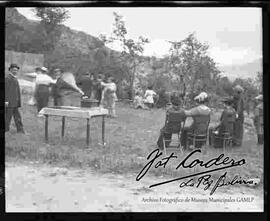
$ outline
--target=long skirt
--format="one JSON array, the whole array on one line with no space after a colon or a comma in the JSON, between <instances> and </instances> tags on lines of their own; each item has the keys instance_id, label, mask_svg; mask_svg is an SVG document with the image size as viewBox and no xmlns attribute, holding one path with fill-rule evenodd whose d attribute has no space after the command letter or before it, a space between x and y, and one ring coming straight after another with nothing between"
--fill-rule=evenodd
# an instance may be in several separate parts
<instances>
[{"instance_id":1,"label":"long skirt","mask_svg":"<svg viewBox=\"0 0 270 221\"><path fill-rule=\"evenodd\" d=\"M163 147L163 137L166 141L165 140L165 145L167 148L170 144L172 138L172 134L170 133L165 133L165 125L160 131L160 135L157 142L157 145L162 151Z\"/></svg>"},{"instance_id":2,"label":"long skirt","mask_svg":"<svg viewBox=\"0 0 270 221\"><path fill-rule=\"evenodd\" d=\"M49 90L49 86L45 85L37 85L36 92L35 94L36 98L37 108L38 112L43 108L48 106L50 92Z\"/></svg>"},{"instance_id":3,"label":"long skirt","mask_svg":"<svg viewBox=\"0 0 270 221\"><path fill-rule=\"evenodd\" d=\"M235 120L234 128L233 141L233 145L236 146L240 146L242 145L243 135L244 129L243 122L244 124L244 119L240 119L242 118Z\"/></svg>"}]
</instances>

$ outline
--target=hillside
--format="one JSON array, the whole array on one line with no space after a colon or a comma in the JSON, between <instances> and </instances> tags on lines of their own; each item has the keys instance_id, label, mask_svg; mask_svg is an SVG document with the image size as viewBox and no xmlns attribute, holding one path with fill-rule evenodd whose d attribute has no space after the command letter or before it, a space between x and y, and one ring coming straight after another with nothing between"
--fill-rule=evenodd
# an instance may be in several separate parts
<instances>
[{"instance_id":1,"label":"hillside","mask_svg":"<svg viewBox=\"0 0 270 221\"><path fill-rule=\"evenodd\" d=\"M98 38L84 32L71 29L67 26L61 25L62 30L60 39L57 44L54 51L50 54L44 54L44 65L50 69L58 67L64 70L73 72L78 79L84 72L102 73L106 75L111 74L119 81L123 88L126 87L127 70L118 64L117 58L120 52L112 50L104 45ZM18 12L16 8L6 8L6 38L5 49L13 51L33 53L42 53L42 39L37 28L39 23L37 21L29 20ZM137 71L135 80L135 84L138 83L144 87L155 82L155 86L160 87L166 87L167 90L171 90L173 82L170 83L166 77L162 78L162 73L167 73L166 60L153 57L142 57L143 61ZM218 67L229 79L233 80L236 78L255 78L257 71L262 71L261 60L255 60L255 61L241 65L225 66ZM158 65L158 68L153 68L153 64Z\"/></svg>"},{"instance_id":2,"label":"hillside","mask_svg":"<svg viewBox=\"0 0 270 221\"><path fill-rule=\"evenodd\" d=\"M83 32L72 30L66 26L62 26L62 35L58 46L66 45L72 49L76 48L78 50L82 53L88 53L89 49L91 50L102 47L103 43L97 38ZM23 34L32 37L31 35L38 35L36 29L38 22L28 19L19 13L16 8L6 8L6 30L7 28L6 37L12 34L13 35L19 31L23 32ZM32 44L32 48L27 49L29 50L38 50L37 45ZM6 46L7 48L11 44L10 39L7 39ZM30 52L26 50L21 52ZM21 42L23 43L24 38ZM13 30L10 29L13 28Z\"/></svg>"}]
</instances>

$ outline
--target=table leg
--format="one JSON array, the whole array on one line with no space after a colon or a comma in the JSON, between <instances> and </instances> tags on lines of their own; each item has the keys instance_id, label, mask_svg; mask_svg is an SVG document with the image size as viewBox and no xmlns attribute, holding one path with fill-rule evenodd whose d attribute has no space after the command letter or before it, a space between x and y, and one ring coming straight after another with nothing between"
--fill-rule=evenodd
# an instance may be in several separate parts
<instances>
[{"instance_id":1,"label":"table leg","mask_svg":"<svg viewBox=\"0 0 270 221\"><path fill-rule=\"evenodd\" d=\"M104 147L105 143L105 116L102 116L102 144Z\"/></svg>"},{"instance_id":2,"label":"table leg","mask_svg":"<svg viewBox=\"0 0 270 221\"><path fill-rule=\"evenodd\" d=\"M45 115L45 141L48 142L48 115Z\"/></svg>"},{"instance_id":3,"label":"table leg","mask_svg":"<svg viewBox=\"0 0 270 221\"><path fill-rule=\"evenodd\" d=\"M63 138L64 137L65 129L65 116L63 116L62 119L62 130L61 137Z\"/></svg>"},{"instance_id":4,"label":"table leg","mask_svg":"<svg viewBox=\"0 0 270 221\"><path fill-rule=\"evenodd\" d=\"M90 119L87 119L87 128L86 141L87 147L89 147L89 143L90 131Z\"/></svg>"}]
</instances>

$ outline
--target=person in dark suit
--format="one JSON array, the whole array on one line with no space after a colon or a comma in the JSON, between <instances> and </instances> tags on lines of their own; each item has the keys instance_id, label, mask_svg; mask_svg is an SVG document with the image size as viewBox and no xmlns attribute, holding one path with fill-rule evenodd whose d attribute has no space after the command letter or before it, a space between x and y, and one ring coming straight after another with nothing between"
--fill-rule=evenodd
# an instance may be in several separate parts
<instances>
[{"instance_id":1,"label":"person in dark suit","mask_svg":"<svg viewBox=\"0 0 270 221\"><path fill-rule=\"evenodd\" d=\"M244 129L244 105L245 107L243 96L244 90L240 85L236 85L233 89L234 89L233 102L233 106L236 111L237 115L234 127L233 144L233 146L242 146L243 135Z\"/></svg>"},{"instance_id":2,"label":"person in dark suit","mask_svg":"<svg viewBox=\"0 0 270 221\"><path fill-rule=\"evenodd\" d=\"M24 130L22 122L21 113L20 115L19 109L21 106L21 99L20 88L17 77L16 76L20 68L15 64L11 64L9 68L9 72L7 76L5 76L5 132L9 131L10 127L10 123L13 116L17 131L19 133L25 133Z\"/></svg>"},{"instance_id":3,"label":"person in dark suit","mask_svg":"<svg viewBox=\"0 0 270 221\"><path fill-rule=\"evenodd\" d=\"M83 75L79 80L78 84L81 85L81 88L85 95L90 98L91 97L92 89L93 82L95 77L93 73L87 73Z\"/></svg>"},{"instance_id":4,"label":"person in dark suit","mask_svg":"<svg viewBox=\"0 0 270 221\"><path fill-rule=\"evenodd\" d=\"M209 128L209 144L212 145L213 143L214 147L221 147L222 145L220 141L220 139L217 139L215 143L214 140L215 142L214 136L219 137L221 137L224 132L227 132L232 136L234 132L234 125L236 118L236 112L234 108L232 107L233 103L233 99L228 97L223 99L224 107L224 109L221 115L220 120L220 124L215 127L213 127Z\"/></svg>"}]
</instances>

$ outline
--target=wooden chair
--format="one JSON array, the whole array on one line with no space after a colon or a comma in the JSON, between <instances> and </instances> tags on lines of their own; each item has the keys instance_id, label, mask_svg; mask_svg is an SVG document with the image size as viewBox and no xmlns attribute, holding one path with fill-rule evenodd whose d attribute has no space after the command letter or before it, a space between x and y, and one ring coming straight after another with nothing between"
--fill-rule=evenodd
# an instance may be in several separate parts
<instances>
[{"instance_id":1,"label":"wooden chair","mask_svg":"<svg viewBox=\"0 0 270 221\"><path fill-rule=\"evenodd\" d=\"M172 138L174 134L176 134L178 139L177 140L177 148L179 148L181 152L182 150L180 139L181 135L181 131L184 125L186 117L185 116L182 112L178 112L177 111L173 112L170 112L170 113L166 115L165 124L165 128L163 132L163 133L172 134ZM167 141L163 135L163 146L165 154L166 156L166 142L171 142L172 139L168 140Z\"/></svg>"},{"instance_id":2,"label":"wooden chair","mask_svg":"<svg viewBox=\"0 0 270 221\"><path fill-rule=\"evenodd\" d=\"M208 129L210 121L210 114L208 115L204 115L194 116L193 119L194 120L191 131L187 132L187 143L189 147L190 145L190 143L193 147L194 148L200 148L201 146L202 145L207 143L208 133ZM198 145L199 144L201 145Z\"/></svg>"},{"instance_id":3,"label":"wooden chair","mask_svg":"<svg viewBox=\"0 0 270 221\"><path fill-rule=\"evenodd\" d=\"M219 146L216 144L221 143L222 145L223 150L225 153L225 148L228 146L232 147L233 141L233 134L235 119L235 114L230 114L229 116L228 114L226 121L221 124L219 132L218 134L213 133L213 143L214 147Z\"/></svg>"}]
</instances>

